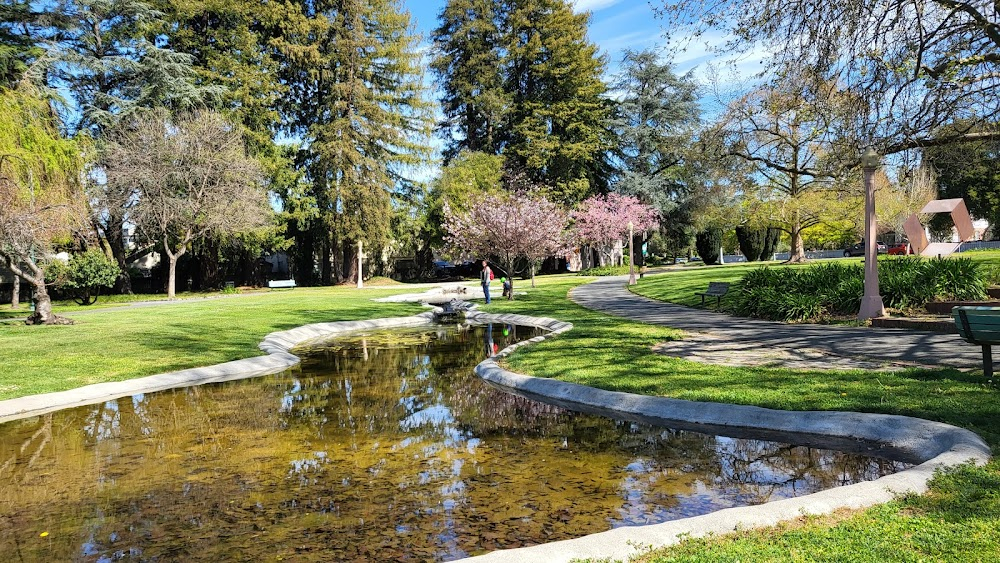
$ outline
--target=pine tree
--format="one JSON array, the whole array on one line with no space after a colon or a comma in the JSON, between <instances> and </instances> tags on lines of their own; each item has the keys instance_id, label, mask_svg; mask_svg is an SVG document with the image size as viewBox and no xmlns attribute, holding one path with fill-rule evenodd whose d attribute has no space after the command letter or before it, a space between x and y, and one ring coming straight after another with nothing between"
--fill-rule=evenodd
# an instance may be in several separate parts
<instances>
[{"instance_id":1,"label":"pine tree","mask_svg":"<svg viewBox=\"0 0 1000 563\"><path fill-rule=\"evenodd\" d=\"M281 118L276 108L285 88L278 82L278 69L273 50L267 44L275 25L275 20L288 16L284 6L243 0L160 0L163 15L157 34L165 40L164 46L176 52L191 55L196 84L221 87L221 106L228 110L232 120L243 125L252 153L274 156L279 152L271 140Z\"/></svg>"},{"instance_id":2,"label":"pine tree","mask_svg":"<svg viewBox=\"0 0 1000 563\"><path fill-rule=\"evenodd\" d=\"M443 95L441 102L444 121L438 126L447 141L445 156L446 163L463 150L500 154L504 115L509 105L509 97L503 85L500 19L496 3L492 0L450 0L439 16L440 24L433 32L434 56L430 66L437 76Z\"/></svg>"},{"instance_id":3,"label":"pine tree","mask_svg":"<svg viewBox=\"0 0 1000 563\"><path fill-rule=\"evenodd\" d=\"M506 0L505 8L506 87L512 98L512 106L509 113L506 142L508 159L525 169L533 180L548 187L550 198L565 203L576 203L592 193L606 189L605 153L610 148L609 123L611 104L604 96L606 87L601 77L605 64L597 49L586 37L589 14L574 14L571 4L565 0Z\"/></svg>"},{"instance_id":4,"label":"pine tree","mask_svg":"<svg viewBox=\"0 0 1000 563\"><path fill-rule=\"evenodd\" d=\"M508 169L524 171L534 183L544 186L550 198L561 203L576 203L595 191L606 191L609 177L606 155L610 147L609 122L612 104L604 95L606 87L601 78L605 63L594 45L585 39L589 15L575 13L567 0L449 0L441 15L441 23L434 33L435 55L432 65L444 94L442 102L445 118L439 129L448 143L447 160L465 148L505 156Z\"/></svg>"},{"instance_id":5,"label":"pine tree","mask_svg":"<svg viewBox=\"0 0 1000 563\"><path fill-rule=\"evenodd\" d=\"M298 3L304 19L286 30L281 48L286 66L286 83L290 86L285 111L289 133L303 137L307 141L299 163L307 170L318 218L308 233L298 232L307 260L312 259L312 240L320 240L322 282L331 283L333 251L340 250L343 278L355 277L357 243L362 240L366 248L384 248L391 230L392 198L414 188L406 173L409 167L423 163L430 153L424 142L430 127L429 114L420 79L419 56L408 13L402 10L397 0L336 0Z\"/></svg>"}]
</instances>

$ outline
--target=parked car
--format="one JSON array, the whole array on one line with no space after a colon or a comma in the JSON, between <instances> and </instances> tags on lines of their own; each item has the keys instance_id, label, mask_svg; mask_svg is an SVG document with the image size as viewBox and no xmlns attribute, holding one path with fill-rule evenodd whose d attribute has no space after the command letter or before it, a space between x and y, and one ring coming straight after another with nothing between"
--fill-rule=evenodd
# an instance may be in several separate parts
<instances>
[{"instance_id":1,"label":"parked car","mask_svg":"<svg viewBox=\"0 0 1000 563\"><path fill-rule=\"evenodd\" d=\"M907 255L911 253L908 242L901 242L888 247L887 254L892 255Z\"/></svg>"},{"instance_id":2,"label":"parked car","mask_svg":"<svg viewBox=\"0 0 1000 563\"><path fill-rule=\"evenodd\" d=\"M844 249L844 257L861 256L865 256L865 245L864 241L861 241ZM887 246L881 242L876 242L877 254L885 254L888 250Z\"/></svg>"}]
</instances>

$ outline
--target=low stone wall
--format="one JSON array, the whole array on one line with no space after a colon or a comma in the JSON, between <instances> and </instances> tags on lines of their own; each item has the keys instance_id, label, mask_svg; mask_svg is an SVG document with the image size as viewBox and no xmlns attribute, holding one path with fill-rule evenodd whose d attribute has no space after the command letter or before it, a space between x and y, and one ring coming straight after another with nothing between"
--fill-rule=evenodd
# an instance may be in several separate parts
<instances>
[{"instance_id":1,"label":"low stone wall","mask_svg":"<svg viewBox=\"0 0 1000 563\"><path fill-rule=\"evenodd\" d=\"M910 469L872 481L825 490L810 495L753 506L726 509L701 516L645 526L623 527L570 540L495 552L462 560L475 563L561 562L584 558L626 560L648 549L675 544L690 536L698 537L772 525L808 514L826 514L842 508L856 509L887 502L906 492L923 493L935 470L968 462L984 465L990 458L990 448L973 432L949 425L905 416L823 411L795 412L717 403L705 403L601 390L557 380L532 377L505 370L495 362L525 342L508 347L476 367L476 374L491 384L530 399L540 400L574 410L667 427L735 437L749 437L849 451L865 451L873 445L880 447L880 456L918 464Z\"/></svg>"}]
</instances>

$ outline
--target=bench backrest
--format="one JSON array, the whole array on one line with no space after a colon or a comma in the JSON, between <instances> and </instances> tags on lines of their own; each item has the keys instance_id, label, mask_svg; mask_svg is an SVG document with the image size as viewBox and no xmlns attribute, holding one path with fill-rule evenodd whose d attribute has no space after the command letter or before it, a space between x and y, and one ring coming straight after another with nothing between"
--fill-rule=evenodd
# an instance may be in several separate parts
<instances>
[{"instance_id":1,"label":"bench backrest","mask_svg":"<svg viewBox=\"0 0 1000 563\"><path fill-rule=\"evenodd\" d=\"M709 282L708 288L706 292L708 294L717 294L722 295L728 292L729 286L730 284L727 282Z\"/></svg>"},{"instance_id":2,"label":"bench backrest","mask_svg":"<svg viewBox=\"0 0 1000 563\"><path fill-rule=\"evenodd\" d=\"M957 306L952 309L952 315L961 337L970 342L979 344L1000 343L1000 307L972 306Z\"/></svg>"},{"instance_id":3,"label":"bench backrest","mask_svg":"<svg viewBox=\"0 0 1000 563\"><path fill-rule=\"evenodd\" d=\"M290 287L295 287L295 280L270 280L269 283L269 287L275 288Z\"/></svg>"}]
</instances>

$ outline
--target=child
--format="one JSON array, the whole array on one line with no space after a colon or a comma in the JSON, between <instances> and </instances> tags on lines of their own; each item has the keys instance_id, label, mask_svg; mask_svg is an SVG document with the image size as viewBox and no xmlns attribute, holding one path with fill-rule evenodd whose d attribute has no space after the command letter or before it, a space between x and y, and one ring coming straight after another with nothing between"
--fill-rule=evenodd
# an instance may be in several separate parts
<instances>
[{"instance_id":1,"label":"child","mask_svg":"<svg viewBox=\"0 0 1000 563\"><path fill-rule=\"evenodd\" d=\"M503 294L502 292L503 297L510 298L511 294L511 284L512 286L511 280L505 277L501 277L501 280L503 288Z\"/></svg>"}]
</instances>

